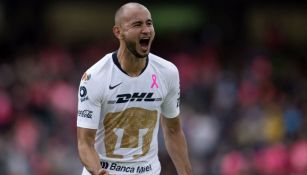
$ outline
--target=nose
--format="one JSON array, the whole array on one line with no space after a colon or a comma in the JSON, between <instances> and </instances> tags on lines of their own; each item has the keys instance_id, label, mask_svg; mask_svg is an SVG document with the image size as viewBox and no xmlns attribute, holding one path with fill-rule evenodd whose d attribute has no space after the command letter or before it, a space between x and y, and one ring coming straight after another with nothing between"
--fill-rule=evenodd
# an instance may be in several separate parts
<instances>
[{"instance_id":1,"label":"nose","mask_svg":"<svg viewBox=\"0 0 307 175\"><path fill-rule=\"evenodd\" d=\"M147 34L151 32L151 27L145 25L144 27L143 25L141 32L145 34Z\"/></svg>"}]
</instances>

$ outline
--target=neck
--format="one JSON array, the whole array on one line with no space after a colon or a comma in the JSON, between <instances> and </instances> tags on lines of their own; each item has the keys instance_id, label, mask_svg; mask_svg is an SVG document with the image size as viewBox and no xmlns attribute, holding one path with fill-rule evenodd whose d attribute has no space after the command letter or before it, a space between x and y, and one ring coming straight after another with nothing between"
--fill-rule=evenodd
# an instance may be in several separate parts
<instances>
[{"instance_id":1,"label":"neck","mask_svg":"<svg viewBox=\"0 0 307 175\"><path fill-rule=\"evenodd\" d=\"M121 49L121 47L118 51L117 55L119 63L122 69L130 76L134 77L139 76L146 65L146 58L148 57L140 58L139 58L135 56L127 49Z\"/></svg>"}]
</instances>

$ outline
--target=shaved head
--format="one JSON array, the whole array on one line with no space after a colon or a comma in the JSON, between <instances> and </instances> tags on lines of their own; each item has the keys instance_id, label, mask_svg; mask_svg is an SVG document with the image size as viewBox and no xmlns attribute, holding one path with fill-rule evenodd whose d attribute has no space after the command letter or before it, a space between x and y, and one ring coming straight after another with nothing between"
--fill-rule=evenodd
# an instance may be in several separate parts
<instances>
[{"instance_id":1,"label":"shaved head","mask_svg":"<svg viewBox=\"0 0 307 175\"><path fill-rule=\"evenodd\" d=\"M113 27L113 32L116 37L120 42L120 46L119 51L125 52L126 54L131 55L136 58L146 58L150 51L151 44L154 38L155 33L152 20L151 15L149 11L146 7L141 4L133 2L131 2L123 5L116 11L115 16L115 24Z\"/></svg>"},{"instance_id":2,"label":"shaved head","mask_svg":"<svg viewBox=\"0 0 307 175\"><path fill-rule=\"evenodd\" d=\"M123 5L116 11L115 16L115 25L120 25L122 23L123 19L125 16L128 10L129 11L135 9L144 9L148 11L148 10L144 5L134 2L129 2L131 3L127 3Z\"/></svg>"}]
</instances>

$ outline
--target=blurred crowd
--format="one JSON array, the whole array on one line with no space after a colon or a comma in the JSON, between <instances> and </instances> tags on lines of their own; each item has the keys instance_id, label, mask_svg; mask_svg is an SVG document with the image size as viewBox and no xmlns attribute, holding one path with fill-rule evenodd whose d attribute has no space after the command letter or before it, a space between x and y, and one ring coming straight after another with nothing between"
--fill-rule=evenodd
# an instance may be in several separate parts
<instances>
[{"instance_id":1,"label":"blurred crowd","mask_svg":"<svg viewBox=\"0 0 307 175\"><path fill-rule=\"evenodd\" d=\"M232 64L227 61L226 65L221 61L217 48L201 48L202 53L197 55L181 54L173 56L174 61L178 66L181 73L182 83L182 114L189 144L195 174L222 175L307 175L307 146L306 129L307 125L306 80L306 57L302 60L292 54L281 51L275 51L271 50L269 54L243 50L245 58L240 61L230 60L236 62ZM274 58L274 54L279 54L278 58Z\"/></svg>"},{"instance_id":2,"label":"blurred crowd","mask_svg":"<svg viewBox=\"0 0 307 175\"><path fill-rule=\"evenodd\" d=\"M276 50L256 51L252 49L233 50L233 55L223 55L226 51L213 44L204 43L192 52L184 50L167 54L167 58L178 66L180 72L182 93L181 104L181 115L188 142L194 171L196 175L287 175L291 174L300 175L307 174L307 162L306 117L307 113L306 88L306 57L301 59L290 51ZM0 128L1 132L0 143L0 174L19 175L57 175L80 174L81 168L76 149L76 114L78 87L81 74L111 48L104 46L105 42L92 44L75 52L60 46L52 45L39 50L27 50L17 53L13 61L1 63L0 68ZM160 153L163 173L168 175L175 174L173 165L168 163L169 159L163 145L163 139L160 134Z\"/></svg>"},{"instance_id":3,"label":"blurred crowd","mask_svg":"<svg viewBox=\"0 0 307 175\"><path fill-rule=\"evenodd\" d=\"M307 175L307 168L307 54L306 50L291 45L286 39L269 30L265 41L258 45L243 40L237 41L229 39L235 43L221 42L222 34L217 32L213 26L211 30L203 30L195 36L176 34L161 39L157 33L157 39L153 44L153 52L173 62L179 69L181 80L181 116L188 143L194 175ZM61 175L80 174L82 167L78 158L76 140L76 120L78 85L84 71L107 53L117 50L117 43L112 40L108 41L100 40L69 47L58 43L44 43L38 47L22 47L13 51L0 61L0 174L7 175ZM163 138L160 132L159 138L160 148L159 154L162 167L162 175L175 175L175 169L171 163L163 144Z\"/></svg>"}]
</instances>

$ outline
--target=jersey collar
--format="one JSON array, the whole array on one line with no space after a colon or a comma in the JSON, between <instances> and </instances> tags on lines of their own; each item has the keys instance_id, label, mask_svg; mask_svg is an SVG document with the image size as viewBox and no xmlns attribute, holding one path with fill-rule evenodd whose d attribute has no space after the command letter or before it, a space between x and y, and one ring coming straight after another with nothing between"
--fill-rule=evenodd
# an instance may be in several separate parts
<instances>
[{"instance_id":1,"label":"jersey collar","mask_svg":"<svg viewBox=\"0 0 307 175\"><path fill-rule=\"evenodd\" d=\"M124 73L129 76L128 73L123 70L118 60L117 53L117 51L116 51L112 53L112 58L115 65ZM140 75L144 72L147 67L148 63L148 57L147 55L146 60L145 67L143 68L140 74Z\"/></svg>"}]
</instances>

